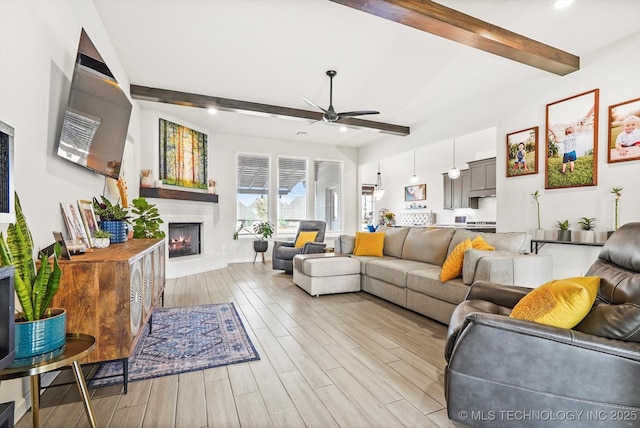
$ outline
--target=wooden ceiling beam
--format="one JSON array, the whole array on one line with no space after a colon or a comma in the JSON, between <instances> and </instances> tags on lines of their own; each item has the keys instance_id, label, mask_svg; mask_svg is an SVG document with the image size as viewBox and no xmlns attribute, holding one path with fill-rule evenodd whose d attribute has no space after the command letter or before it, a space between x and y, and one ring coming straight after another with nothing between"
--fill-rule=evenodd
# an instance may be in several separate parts
<instances>
[{"instance_id":1,"label":"wooden ceiling beam","mask_svg":"<svg viewBox=\"0 0 640 428\"><path fill-rule=\"evenodd\" d=\"M574 55L465 14L429 0L329 0L334 2L432 34L555 74L563 76L578 70L580 66L580 58Z\"/></svg>"},{"instance_id":2,"label":"wooden ceiling beam","mask_svg":"<svg viewBox=\"0 0 640 428\"><path fill-rule=\"evenodd\" d=\"M178 91L135 85L130 85L130 93L133 99L206 109L215 108L221 111L225 111L263 116L268 117L309 121L322 121L322 113L318 112L238 100ZM337 124L358 128L367 128L382 133L400 136L410 135L410 127L353 118L341 119Z\"/></svg>"}]
</instances>

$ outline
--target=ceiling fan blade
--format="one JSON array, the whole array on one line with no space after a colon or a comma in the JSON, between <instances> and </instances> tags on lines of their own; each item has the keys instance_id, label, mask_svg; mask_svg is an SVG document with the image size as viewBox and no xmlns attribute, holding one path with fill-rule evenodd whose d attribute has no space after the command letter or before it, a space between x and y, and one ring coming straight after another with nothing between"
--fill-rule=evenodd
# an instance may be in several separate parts
<instances>
[{"instance_id":1,"label":"ceiling fan blade","mask_svg":"<svg viewBox=\"0 0 640 428\"><path fill-rule=\"evenodd\" d=\"M325 113L328 111L314 103L310 100L305 97L302 97L305 102L309 105L318 109L324 112Z\"/></svg>"},{"instance_id":2,"label":"ceiling fan blade","mask_svg":"<svg viewBox=\"0 0 640 428\"><path fill-rule=\"evenodd\" d=\"M338 113L339 118L344 118L358 116L365 115L378 114L381 112L369 110L361 110L363 111L358 111L346 112Z\"/></svg>"}]
</instances>

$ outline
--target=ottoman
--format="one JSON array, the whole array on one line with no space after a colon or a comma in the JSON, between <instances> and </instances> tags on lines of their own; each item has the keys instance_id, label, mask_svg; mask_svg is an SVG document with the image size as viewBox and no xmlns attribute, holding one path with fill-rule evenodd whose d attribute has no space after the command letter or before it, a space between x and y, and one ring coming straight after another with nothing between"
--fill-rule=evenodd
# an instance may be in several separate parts
<instances>
[{"instance_id":1,"label":"ottoman","mask_svg":"<svg viewBox=\"0 0 640 428\"><path fill-rule=\"evenodd\" d=\"M322 294L327 294L360 291L360 262L357 260L346 255L342 255L334 253L323 253L319 254L315 254L295 255L293 261L293 282L298 286L313 296L318 296Z\"/></svg>"}]
</instances>

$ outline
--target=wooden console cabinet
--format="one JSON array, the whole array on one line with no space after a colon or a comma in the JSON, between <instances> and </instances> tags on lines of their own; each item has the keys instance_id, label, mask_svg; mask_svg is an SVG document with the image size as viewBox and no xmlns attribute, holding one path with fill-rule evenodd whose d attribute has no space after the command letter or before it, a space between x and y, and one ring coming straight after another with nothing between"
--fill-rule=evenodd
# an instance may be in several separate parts
<instances>
[{"instance_id":1,"label":"wooden console cabinet","mask_svg":"<svg viewBox=\"0 0 640 428\"><path fill-rule=\"evenodd\" d=\"M156 305L160 304L165 284L165 241L154 239L135 239L80 255L72 255L71 260L59 260L63 272L59 289L50 307L64 308L67 312L67 332L88 334L96 338L96 347L82 363L88 363L128 358L133 350Z\"/></svg>"}]
</instances>

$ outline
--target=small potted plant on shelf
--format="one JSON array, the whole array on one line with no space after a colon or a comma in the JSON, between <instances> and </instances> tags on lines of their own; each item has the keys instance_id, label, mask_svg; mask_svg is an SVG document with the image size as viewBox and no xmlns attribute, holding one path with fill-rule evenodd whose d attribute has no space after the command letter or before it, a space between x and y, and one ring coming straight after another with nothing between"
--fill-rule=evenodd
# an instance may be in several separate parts
<instances>
[{"instance_id":1,"label":"small potted plant on shelf","mask_svg":"<svg viewBox=\"0 0 640 428\"><path fill-rule=\"evenodd\" d=\"M110 238L112 235L111 233L105 230L97 229L93 235L93 239L94 247L99 249L108 247L110 243Z\"/></svg>"},{"instance_id":2,"label":"small potted plant on shelf","mask_svg":"<svg viewBox=\"0 0 640 428\"><path fill-rule=\"evenodd\" d=\"M557 225L558 229L558 235L557 239L560 241L570 241L571 239L571 230L569 230L570 224L568 220L569 219L562 221L557 220Z\"/></svg>"},{"instance_id":3,"label":"small potted plant on shelf","mask_svg":"<svg viewBox=\"0 0 640 428\"><path fill-rule=\"evenodd\" d=\"M133 238L136 239L150 238L161 239L165 237L165 232L160 229L160 224L164 223L155 204L150 204L143 196L132 200L133 207L132 210L132 214L136 216L133 220Z\"/></svg>"},{"instance_id":4,"label":"small potted plant on shelf","mask_svg":"<svg viewBox=\"0 0 640 428\"><path fill-rule=\"evenodd\" d=\"M42 250L38 255L39 265L35 264L33 240L21 207L19 197L15 194L15 208L16 222L7 227L7 240L0 232L0 254L2 265L13 265L15 270L14 282L16 294L23 310L15 315L15 363L27 363L41 355L47 355L53 358L64 352L66 341L66 310L59 308L48 308L58 290L62 273L58 261L61 251L61 245L57 241L52 247L53 264L49 261L50 254Z\"/></svg>"},{"instance_id":5,"label":"small potted plant on shelf","mask_svg":"<svg viewBox=\"0 0 640 428\"><path fill-rule=\"evenodd\" d=\"M395 223L395 217L396 217L394 213L390 211L386 211L384 214L385 225L389 226L393 226Z\"/></svg>"},{"instance_id":6,"label":"small potted plant on shelf","mask_svg":"<svg viewBox=\"0 0 640 428\"><path fill-rule=\"evenodd\" d=\"M613 187L611 193L615 195L614 218L614 230L609 232L608 233L607 239L612 233L618 229L619 221L619 203L622 193L623 188L619 187Z\"/></svg>"},{"instance_id":7,"label":"small potted plant on shelf","mask_svg":"<svg viewBox=\"0 0 640 428\"><path fill-rule=\"evenodd\" d=\"M113 203L105 197L101 195L101 201L98 201L94 196L93 201L93 206L96 215L100 217L98 224L101 230L105 230L111 234L110 241L111 244L126 242L128 232L127 221L130 213L122 207L119 203Z\"/></svg>"},{"instance_id":8,"label":"small potted plant on shelf","mask_svg":"<svg viewBox=\"0 0 640 428\"><path fill-rule=\"evenodd\" d=\"M595 228L595 218L582 217L578 222L582 230L581 235L581 242L587 243L591 243L595 242L595 233L593 229Z\"/></svg>"}]
</instances>

